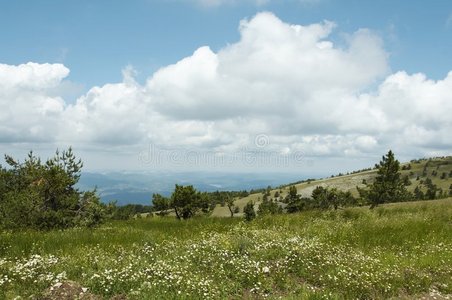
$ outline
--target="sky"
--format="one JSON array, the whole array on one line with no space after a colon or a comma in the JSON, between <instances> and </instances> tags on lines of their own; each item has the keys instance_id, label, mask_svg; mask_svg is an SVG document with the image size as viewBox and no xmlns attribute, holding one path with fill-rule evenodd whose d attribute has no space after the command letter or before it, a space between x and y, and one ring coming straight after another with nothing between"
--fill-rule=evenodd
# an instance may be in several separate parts
<instances>
[{"instance_id":1,"label":"sky","mask_svg":"<svg viewBox=\"0 0 452 300\"><path fill-rule=\"evenodd\" d=\"M317 172L321 170L333 173L371 166L391 148L401 161L413 158L452 155L452 2L447 0L425 1L384 0L380 1L350 0L161 0L110 1L0 0L0 151L21 158L31 149L42 156L50 156L55 150L72 146L89 171L122 170L175 170Z\"/></svg>"}]
</instances>

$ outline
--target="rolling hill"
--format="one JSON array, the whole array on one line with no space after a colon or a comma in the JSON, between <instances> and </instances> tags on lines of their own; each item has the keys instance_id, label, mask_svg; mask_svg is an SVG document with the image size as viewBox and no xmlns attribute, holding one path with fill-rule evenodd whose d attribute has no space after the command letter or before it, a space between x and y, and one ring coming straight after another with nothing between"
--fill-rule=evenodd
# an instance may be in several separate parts
<instances>
[{"instance_id":1,"label":"rolling hill","mask_svg":"<svg viewBox=\"0 0 452 300\"><path fill-rule=\"evenodd\" d=\"M446 193L451 192L452 182L452 155L445 157L440 157L414 160L401 164L401 174L402 178L407 176L410 184L407 187L408 191L413 192L417 186L425 192L426 188L423 183L427 178L431 179L433 184ZM336 188L343 191L350 191L354 196L358 195L357 187L364 188L366 183L371 183L376 176L377 170L373 169L367 170L353 172L350 174L340 175L328 178L323 178L311 181L305 181L293 184L296 186L298 193L305 197L309 197L317 186ZM236 216L242 216L244 206L250 201L254 201L256 211L261 201L263 193L253 193L246 197L235 200L235 205L239 207L240 211ZM230 215L228 208L224 206L217 205L211 215L221 217ZM284 197L288 194L289 188L292 184L289 184L271 190L271 197L274 198L277 192Z\"/></svg>"}]
</instances>

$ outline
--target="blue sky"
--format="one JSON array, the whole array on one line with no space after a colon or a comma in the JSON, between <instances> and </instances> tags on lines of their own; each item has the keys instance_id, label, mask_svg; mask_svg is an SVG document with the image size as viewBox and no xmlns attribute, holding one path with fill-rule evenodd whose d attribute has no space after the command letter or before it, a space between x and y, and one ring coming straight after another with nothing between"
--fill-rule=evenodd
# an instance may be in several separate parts
<instances>
[{"instance_id":1,"label":"blue sky","mask_svg":"<svg viewBox=\"0 0 452 300\"><path fill-rule=\"evenodd\" d=\"M223 0L49 1L0 1L0 151L21 156L31 148L46 155L56 149L72 145L85 161L89 170L120 169L215 169L250 170L261 164L264 170L289 169L296 163L307 172L315 170L347 171L371 165L390 148L403 160L425 156L452 155L452 123L449 118L452 107L452 17L452 2L444 0L431 1L285 0ZM160 160L148 159L149 155L157 156Z\"/></svg>"},{"instance_id":2,"label":"blue sky","mask_svg":"<svg viewBox=\"0 0 452 300\"><path fill-rule=\"evenodd\" d=\"M338 24L337 36L342 32L351 32L364 27L377 31L384 39L386 48L390 55L390 65L393 70L405 70L410 73L423 72L433 79L443 78L450 69L452 61L452 3L447 0L423 1L387 0L377 1L347 0L343 1L323 0L298 1L294 0L270 1L266 4L257 5L251 1L240 1L230 4L207 6L191 1L164 0L104 1L79 0L75 1L60 1L50 0L30 1L19 0L15 1L2 1L0 5L0 36L1 40L0 59L3 63L18 64L30 61L39 62L63 62L71 71L69 79L88 87L121 80L121 69L130 63L138 70L140 78L145 78L158 69L189 55L199 46L209 45L214 51L240 39L237 29L240 19L251 17L259 11L270 11L286 22L296 24L309 24L328 19Z\"/></svg>"}]
</instances>

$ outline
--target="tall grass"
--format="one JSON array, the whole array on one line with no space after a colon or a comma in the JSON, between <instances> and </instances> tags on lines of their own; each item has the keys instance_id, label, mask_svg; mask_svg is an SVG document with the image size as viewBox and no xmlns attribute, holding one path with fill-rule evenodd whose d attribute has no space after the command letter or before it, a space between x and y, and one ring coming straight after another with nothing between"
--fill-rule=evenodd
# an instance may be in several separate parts
<instances>
[{"instance_id":1,"label":"tall grass","mask_svg":"<svg viewBox=\"0 0 452 300\"><path fill-rule=\"evenodd\" d=\"M75 228L66 230L52 231L38 231L34 230L12 231L4 232L0 234L0 255L5 256L16 256L14 257L26 256L36 252L52 254L61 253L69 253L82 246L98 246L104 249L108 249L113 246L120 246L127 247L132 245L150 241L159 243L165 240L176 239L189 239L198 236L202 232L210 231L217 232L225 231L235 224L239 223L242 220L234 218L196 218L184 221L179 221L171 217L155 217L151 218L136 219L124 221L111 221L98 228L89 229L85 228Z\"/></svg>"},{"instance_id":2,"label":"tall grass","mask_svg":"<svg viewBox=\"0 0 452 300\"><path fill-rule=\"evenodd\" d=\"M17 296L38 295L55 283L71 279L87 287L92 292L107 298L117 294L125 294L131 299L259 298L315 299L328 298L346 299L359 298L419 297L431 294L437 296L452 295L452 199L436 201L385 205L372 210L365 208L351 208L335 211L312 211L294 215L279 215L260 218L248 223L236 218L197 218L186 221L178 221L173 218L153 218L111 222L95 229L75 229L45 232L29 231L0 233L0 298L12 299Z\"/></svg>"}]
</instances>

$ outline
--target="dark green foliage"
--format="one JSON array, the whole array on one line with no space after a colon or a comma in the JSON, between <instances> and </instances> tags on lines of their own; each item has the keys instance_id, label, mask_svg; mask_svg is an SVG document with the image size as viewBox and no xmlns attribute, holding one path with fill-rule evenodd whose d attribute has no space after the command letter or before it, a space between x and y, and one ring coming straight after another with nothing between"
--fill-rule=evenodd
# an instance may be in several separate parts
<instances>
[{"instance_id":1,"label":"dark green foliage","mask_svg":"<svg viewBox=\"0 0 452 300\"><path fill-rule=\"evenodd\" d=\"M205 193L201 193L195 189L192 185L186 186L179 185L175 184L175 189L171 197L170 206L174 209L177 219L182 219L180 218L186 219L190 218L194 216L200 211L206 213L210 210L209 201L209 196Z\"/></svg>"},{"instance_id":2,"label":"dark green foliage","mask_svg":"<svg viewBox=\"0 0 452 300\"><path fill-rule=\"evenodd\" d=\"M248 196L249 194L250 193L245 190L241 191L218 191L218 190L214 192L208 192L206 193L213 208L218 204L222 206L223 208L226 204L225 200L229 197L238 198L243 198Z\"/></svg>"},{"instance_id":3,"label":"dark green foliage","mask_svg":"<svg viewBox=\"0 0 452 300\"><path fill-rule=\"evenodd\" d=\"M301 200L301 196L297 194L297 188L293 185L289 187L289 193L284 200L284 202L288 204L286 208L287 212L292 213L300 211L304 209L303 201Z\"/></svg>"},{"instance_id":4,"label":"dark green foliage","mask_svg":"<svg viewBox=\"0 0 452 300\"><path fill-rule=\"evenodd\" d=\"M426 177L427 176L427 172L428 162L424 165L422 176L422 177Z\"/></svg>"},{"instance_id":5,"label":"dark green foliage","mask_svg":"<svg viewBox=\"0 0 452 300\"><path fill-rule=\"evenodd\" d=\"M154 193L152 197L152 202L153 210L155 211L159 211L163 212L169 209L170 207L170 200L167 198L157 193Z\"/></svg>"},{"instance_id":6,"label":"dark green foliage","mask_svg":"<svg viewBox=\"0 0 452 300\"><path fill-rule=\"evenodd\" d=\"M335 211L340 207L352 206L357 204L356 199L352 195L350 191L345 192L338 190L335 188L325 188L321 186L318 186L313 190L312 195L314 208L325 209L334 208Z\"/></svg>"},{"instance_id":7,"label":"dark green foliage","mask_svg":"<svg viewBox=\"0 0 452 300\"><path fill-rule=\"evenodd\" d=\"M265 195L269 197L271 194L271 188L272 190L271 186L268 186L266 190Z\"/></svg>"},{"instance_id":8,"label":"dark green foliage","mask_svg":"<svg viewBox=\"0 0 452 300\"><path fill-rule=\"evenodd\" d=\"M377 175L366 196L368 201L371 205L371 209L383 203L403 201L408 199L409 195L400 177L400 165L399 161L395 159L393 152L390 150L375 167L378 169Z\"/></svg>"},{"instance_id":9,"label":"dark green foliage","mask_svg":"<svg viewBox=\"0 0 452 300\"><path fill-rule=\"evenodd\" d=\"M137 204L129 204L122 206L116 206L116 203L109 203L107 206L107 214L109 214L111 219L120 220L126 220L131 218L137 215L146 213L150 213L153 211L153 207Z\"/></svg>"},{"instance_id":10,"label":"dark green foliage","mask_svg":"<svg viewBox=\"0 0 452 300\"><path fill-rule=\"evenodd\" d=\"M427 178L424 183L424 184L427 188L427 190L425 194L425 199L432 200L437 198L438 187L434 184L430 178Z\"/></svg>"},{"instance_id":11,"label":"dark green foliage","mask_svg":"<svg viewBox=\"0 0 452 300\"><path fill-rule=\"evenodd\" d=\"M326 187L318 186L314 189L311 196L313 198L307 198L297 194L296 186L290 186L289 193L285 200L286 203L288 204L286 208L287 212L292 213L301 211L305 210L316 209L327 209L332 208L337 209L340 207L353 206L358 204L357 199L353 197L350 191L341 191L334 188L331 189Z\"/></svg>"},{"instance_id":12,"label":"dark green foliage","mask_svg":"<svg viewBox=\"0 0 452 300\"><path fill-rule=\"evenodd\" d=\"M414 196L416 200L422 200L426 197L425 196L423 192L420 187L421 186L416 186L415 190L414 191Z\"/></svg>"},{"instance_id":13,"label":"dark green foliage","mask_svg":"<svg viewBox=\"0 0 452 300\"><path fill-rule=\"evenodd\" d=\"M282 208L277 202L270 199L264 199L262 203L259 206L258 210L258 214L261 215L275 214L282 213Z\"/></svg>"},{"instance_id":14,"label":"dark green foliage","mask_svg":"<svg viewBox=\"0 0 452 300\"><path fill-rule=\"evenodd\" d=\"M10 167L7 169L0 167L0 226L6 228L34 228L39 229L66 228L76 226L93 226L104 220L105 206L100 203L95 191L81 192L76 189L75 184L79 181L82 165L81 159L77 160L70 147L67 151L61 152L57 151L54 157L49 159L44 163L30 151L23 164L10 156L6 155L5 160Z\"/></svg>"},{"instance_id":15,"label":"dark green foliage","mask_svg":"<svg viewBox=\"0 0 452 300\"><path fill-rule=\"evenodd\" d=\"M256 213L254 207L254 203L251 201L245 205L243 212L244 212L244 216L246 221L250 221L256 218Z\"/></svg>"},{"instance_id":16,"label":"dark green foliage","mask_svg":"<svg viewBox=\"0 0 452 300\"><path fill-rule=\"evenodd\" d=\"M408 175L405 175L403 178L403 182L404 186L408 186L412 184L410 180Z\"/></svg>"},{"instance_id":17,"label":"dark green foliage","mask_svg":"<svg viewBox=\"0 0 452 300\"><path fill-rule=\"evenodd\" d=\"M329 207L330 203L330 201L333 201L334 196L336 195L328 190L328 189L321 186L317 186L313 191L311 196L315 202L317 207L323 209L325 209Z\"/></svg>"},{"instance_id":18,"label":"dark green foliage","mask_svg":"<svg viewBox=\"0 0 452 300\"><path fill-rule=\"evenodd\" d=\"M76 224L86 227L93 227L98 224L102 223L105 218L106 211L105 206L101 204L95 190L93 191L89 191L82 193L81 198L79 204L79 212L80 213L76 214L75 221Z\"/></svg>"},{"instance_id":19,"label":"dark green foliage","mask_svg":"<svg viewBox=\"0 0 452 300\"><path fill-rule=\"evenodd\" d=\"M340 205L344 207L353 206L355 206L359 204L358 201L359 200L355 198L350 191L342 192L344 191L338 191L338 196L340 200Z\"/></svg>"}]
</instances>

